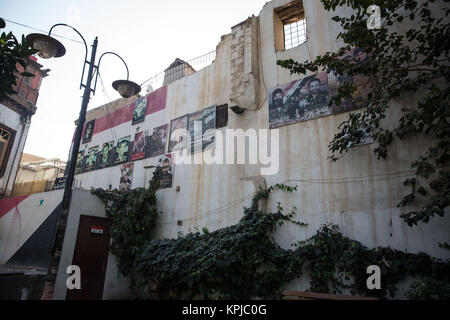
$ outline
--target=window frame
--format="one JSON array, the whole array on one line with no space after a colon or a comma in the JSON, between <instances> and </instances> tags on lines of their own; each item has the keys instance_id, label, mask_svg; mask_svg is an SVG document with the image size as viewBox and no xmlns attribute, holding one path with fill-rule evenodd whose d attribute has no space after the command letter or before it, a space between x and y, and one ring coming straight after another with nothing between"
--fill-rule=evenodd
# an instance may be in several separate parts
<instances>
[{"instance_id":1,"label":"window frame","mask_svg":"<svg viewBox=\"0 0 450 320\"><path fill-rule=\"evenodd\" d=\"M6 170L6 168L8 164L11 151L14 143L16 132L16 131L2 124L0 124L0 129L9 133L9 137L6 143L6 147L4 151L0 155L0 178L2 178L3 177Z\"/></svg>"}]
</instances>

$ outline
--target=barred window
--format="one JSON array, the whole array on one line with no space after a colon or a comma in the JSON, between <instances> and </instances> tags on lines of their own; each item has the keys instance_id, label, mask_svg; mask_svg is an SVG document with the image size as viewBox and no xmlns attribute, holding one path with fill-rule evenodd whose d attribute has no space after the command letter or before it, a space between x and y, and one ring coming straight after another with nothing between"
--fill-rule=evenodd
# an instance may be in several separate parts
<instances>
[{"instance_id":1,"label":"barred window","mask_svg":"<svg viewBox=\"0 0 450 320\"><path fill-rule=\"evenodd\" d=\"M301 20L291 23L287 24L284 25L284 37L285 49L289 49L297 46L305 42L306 40L306 24L305 19L301 19Z\"/></svg>"},{"instance_id":2,"label":"barred window","mask_svg":"<svg viewBox=\"0 0 450 320\"><path fill-rule=\"evenodd\" d=\"M275 41L275 50L278 51L286 50L298 46L307 41L306 32L306 24L304 8L301 0L296 0L274 9L274 19Z\"/></svg>"}]
</instances>

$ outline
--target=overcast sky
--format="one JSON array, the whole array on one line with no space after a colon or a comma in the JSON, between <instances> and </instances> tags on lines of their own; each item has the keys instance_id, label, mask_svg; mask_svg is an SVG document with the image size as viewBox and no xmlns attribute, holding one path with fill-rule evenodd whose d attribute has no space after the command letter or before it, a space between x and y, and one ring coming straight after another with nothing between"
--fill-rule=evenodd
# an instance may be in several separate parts
<instances>
[{"instance_id":1,"label":"overcast sky","mask_svg":"<svg viewBox=\"0 0 450 320\"><path fill-rule=\"evenodd\" d=\"M48 31L51 26L57 23L67 23L79 30L88 43L89 51L95 36L99 38L97 60L102 52L113 51L119 54L127 63L130 71L130 79L139 84L168 67L175 58L189 60L214 50L222 35L230 33L232 27L253 14L258 16L267 0L130 0L126 1L84 0L80 1L58 0L29 1L25 0L0 0L0 17L42 30ZM49 76L42 81L37 106L37 112L32 118L30 129L25 147L25 152L46 158L57 157L66 161L75 127L74 122L78 117L80 109L82 92L79 88L82 65L85 52L83 44L64 39L56 38L66 46L66 56L48 60L38 58L38 62L51 70ZM107 55L102 60L100 71L105 84L107 96L102 92L99 80L96 94L90 101L88 110L92 109L119 98L119 94L111 88L111 84L114 80L127 78L125 67L119 59L111 55ZM12 31L17 36L38 32L6 21L5 32ZM51 32L80 42L82 40L71 28L57 27Z\"/></svg>"}]
</instances>

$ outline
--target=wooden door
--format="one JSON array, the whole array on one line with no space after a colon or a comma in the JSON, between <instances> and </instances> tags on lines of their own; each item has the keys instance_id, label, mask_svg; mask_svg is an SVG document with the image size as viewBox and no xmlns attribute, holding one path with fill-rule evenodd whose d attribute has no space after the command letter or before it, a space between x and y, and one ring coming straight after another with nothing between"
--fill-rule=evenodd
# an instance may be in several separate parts
<instances>
[{"instance_id":1,"label":"wooden door","mask_svg":"<svg viewBox=\"0 0 450 320\"><path fill-rule=\"evenodd\" d=\"M76 243L72 265L76 265L80 267L81 273L81 289L77 289L67 290L66 300L101 300L103 295L103 290L108 259L110 239L109 230L109 220L105 218L82 215L80 217Z\"/></svg>"}]
</instances>

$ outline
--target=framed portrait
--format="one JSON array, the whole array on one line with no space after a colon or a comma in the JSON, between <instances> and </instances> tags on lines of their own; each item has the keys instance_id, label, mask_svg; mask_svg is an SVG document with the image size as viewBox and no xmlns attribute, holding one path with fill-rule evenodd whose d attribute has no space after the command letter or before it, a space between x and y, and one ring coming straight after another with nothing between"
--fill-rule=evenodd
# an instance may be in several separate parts
<instances>
[{"instance_id":1,"label":"framed portrait","mask_svg":"<svg viewBox=\"0 0 450 320\"><path fill-rule=\"evenodd\" d=\"M98 146L96 146L89 149L88 152L86 160L86 171L91 171L96 169L97 160Z\"/></svg>"},{"instance_id":2,"label":"framed portrait","mask_svg":"<svg viewBox=\"0 0 450 320\"><path fill-rule=\"evenodd\" d=\"M172 183L174 170L174 165L173 161L172 156L171 154L166 154L158 159L157 167L163 168L162 169L162 171L160 179L160 184L159 188L162 189L166 188L170 188L172 187Z\"/></svg>"},{"instance_id":3,"label":"framed portrait","mask_svg":"<svg viewBox=\"0 0 450 320\"><path fill-rule=\"evenodd\" d=\"M134 165L134 163L129 163L125 164L121 164L120 167L120 173L121 173L119 185L119 190L127 190L131 189L133 173Z\"/></svg>"},{"instance_id":4,"label":"framed portrait","mask_svg":"<svg viewBox=\"0 0 450 320\"><path fill-rule=\"evenodd\" d=\"M123 163L128 161L130 142L130 136L125 136L127 137L120 138L117 143L115 150L115 158L114 163L117 164Z\"/></svg>"},{"instance_id":5,"label":"framed portrait","mask_svg":"<svg viewBox=\"0 0 450 320\"><path fill-rule=\"evenodd\" d=\"M168 134L168 123L163 125L155 128L151 130L148 139L146 150L146 157L153 157L161 155L165 153L166 145Z\"/></svg>"},{"instance_id":6,"label":"framed portrait","mask_svg":"<svg viewBox=\"0 0 450 320\"><path fill-rule=\"evenodd\" d=\"M93 132L94 131L95 119L86 123L85 129L83 135L82 143L84 144L90 142L92 138Z\"/></svg>"},{"instance_id":7,"label":"framed portrait","mask_svg":"<svg viewBox=\"0 0 450 320\"><path fill-rule=\"evenodd\" d=\"M338 75L333 69L328 73L330 97L338 94L338 88L343 85L349 83L353 85L356 89L352 96L343 100L339 106L335 105L332 106L332 112L335 114L355 110L364 107L368 102L368 96L367 96L371 83L370 79L366 76L361 74L357 74L352 76L345 75ZM344 55L339 57L338 59L344 59L349 60L353 63L358 64L362 64L366 62L370 59L366 52L359 48L353 48L353 49L346 51Z\"/></svg>"},{"instance_id":8,"label":"framed portrait","mask_svg":"<svg viewBox=\"0 0 450 320\"><path fill-rule=\"evenodd\" d=\"M103 144L101 149L98 155L98 168L104 168L109 166L112 165L113 160L114 156L114 141L110 141Z\"/></svg>"},{"instance_id":9,"label":"framed portrait","mask_svg":"<svg viewBox=\"0 0 450 320\"><path fill-rule=\"evenodd\" d=\"M189 115L188 127L188 131L190 136L190 152L192 153L205 150L205 149L213 147L215 142L216 111L215 105L205 109L201 111L196 112Z\"/></svg>"},{"instance_id":10,"label":"framed portrait","mask_svg":"<svg viewBox=\"0 0 450 320\"><path fill-rule=\"evenodd\" d=\"M134 161L142 159L145 157L145 150L147 141L147 137L149 132L148 130L145 131L136 133L134 139L132 147L131 156L131 161Z\"/></svg>"},{"instance_id":11,"label":"framed portrait","mask_svg":"<svg viewBox=\"0 0 450 320\"><path fill-rule=\"evenodd\" d=\"M289 124L308 120L324 116L330 115L331 111L328 105L329 104L328 85L327 74L324 72L309 76L277 87L270 90L269 101L269 116L270 128L275 128Z\"/></svg>"},{"instance_id":12,"label":"framed portrait","mask_svg":"<svg viewBox=\"0 0 450 320\"><path fill-rule=\"evenodd\" d=\"M75 173L73 174L77 175L83 173L85 169L84 166L84 159L85 161L84 155L85 151L83 150L81 151L79 151L77 155L77 159L75 167Z\"/></svg>"},{"instance_id":13,"label":"framed portrait","mask_svg":"<svg viewBox=\"0 0 450 320\"><path fill-rule=\"evenodd\" d=\"M170 152L182 149L186 147L187 141L187 132L188 118L188 114L178 118L171 121L170 135L168 152ZM181 131L177 129L185 130Z\"/></svg>"},{"instance_id":14,"label":"framed portrait","mask_svg":"<svg viewBox=\"0 0 450 320\"><path fill-rule=\"evenodd\" d=\"M134 111L133 109L132 125L142 122L145 120L147 104L147 97L141 97L136 100Z\"/></svg>"}]
</instances>

